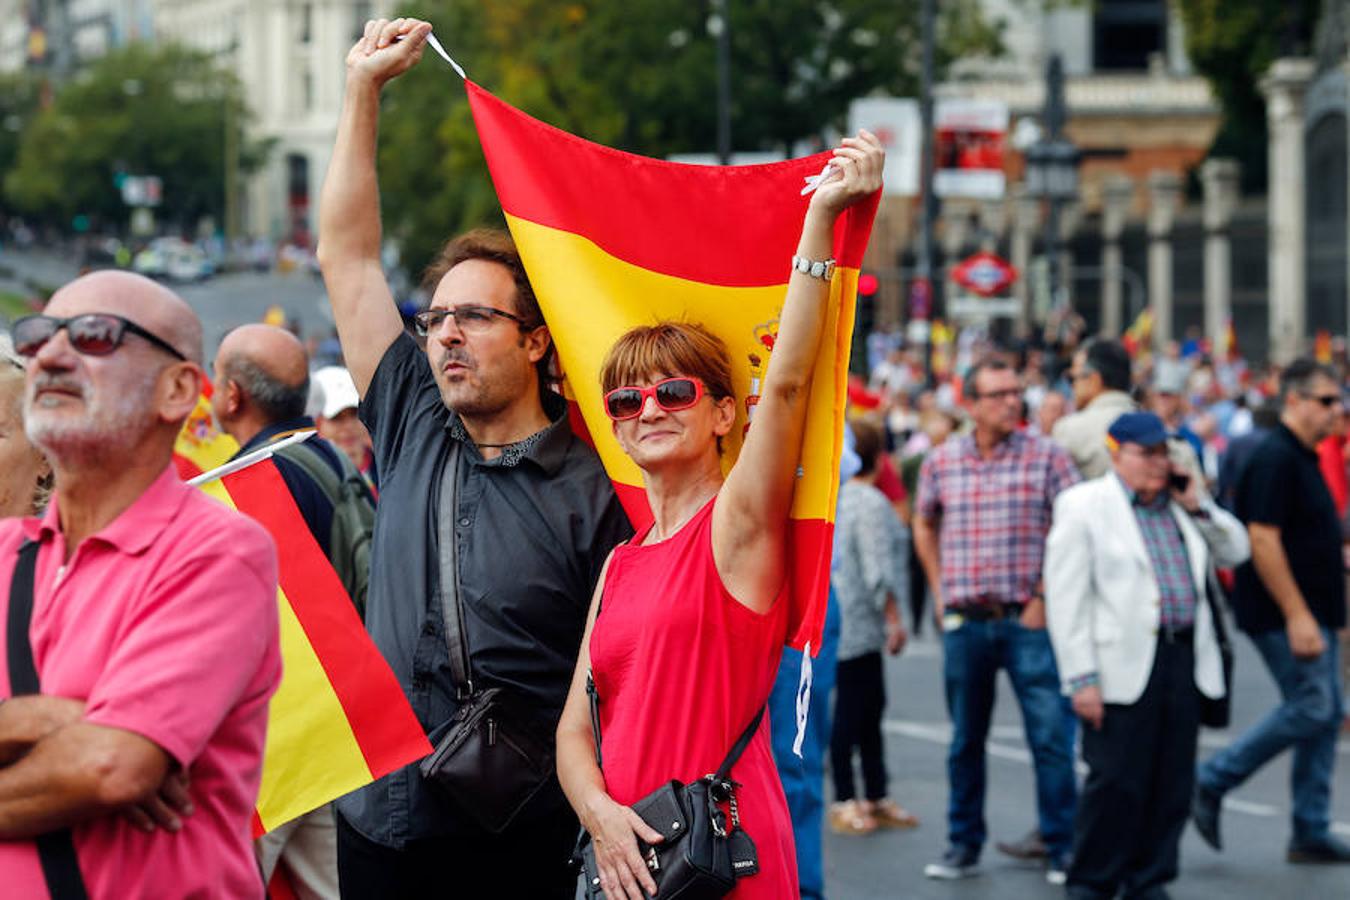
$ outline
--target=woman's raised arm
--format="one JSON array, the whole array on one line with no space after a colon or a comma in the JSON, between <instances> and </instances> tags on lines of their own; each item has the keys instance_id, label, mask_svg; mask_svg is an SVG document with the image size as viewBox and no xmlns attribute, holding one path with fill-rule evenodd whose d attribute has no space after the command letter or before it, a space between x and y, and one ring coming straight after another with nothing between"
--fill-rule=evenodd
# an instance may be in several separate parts
<instances>
[{"instance_id":1,"label":"woman's raised arm","mask_svg":"<svg viewBox=\"0 0 1350 900\"><path fill-rule=\"evenodd\" d=\"M784 574L787 524L801 452L809 391L828 311L829 281L792 267L776 339L754 421L738 459L721 490L712 521L713 552L717 569L728 590L742 603L756 612L766 612L779 592ZM831 170L812 196L804 221L796 256L823 264L832 254L834 224L842 212L880 189L884 155L880 142L865 130L855 138L845 138L835 152Z\"/></svg>"}]
</instances>

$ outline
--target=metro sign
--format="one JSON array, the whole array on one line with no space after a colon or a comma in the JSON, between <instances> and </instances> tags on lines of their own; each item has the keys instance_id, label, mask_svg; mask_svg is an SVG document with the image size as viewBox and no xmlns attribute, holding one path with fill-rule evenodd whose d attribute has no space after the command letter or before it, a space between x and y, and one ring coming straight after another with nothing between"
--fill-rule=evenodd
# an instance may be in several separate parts
<instances>
[{"instance_id":1,"label":"metro sign","mask_svg":"<svg viewBox=\"0 0 1350 900\"><path fill-rule=\"evenodd\" d=\"M952 270L952 278L959 285L983 297L991 297L1006 291L1018 277L1017 269L997 255L987 251L981 251L965 259Z\"/></svg>"}]
</instances>

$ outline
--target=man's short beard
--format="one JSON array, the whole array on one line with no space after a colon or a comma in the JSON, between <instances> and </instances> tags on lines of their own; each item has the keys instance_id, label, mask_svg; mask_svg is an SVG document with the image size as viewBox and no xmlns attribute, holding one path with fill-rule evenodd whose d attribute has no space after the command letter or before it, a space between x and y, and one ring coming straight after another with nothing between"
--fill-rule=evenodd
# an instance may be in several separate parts
<instances>
[{"instance_id":1,"label":"man's short beard","mask_svg":"<svg viewBox=\"0 0 1350 900\"><path fill-rule=\"evenodd\" d=\"M29 398L25 404L25 430L30 441L44 451L58 469L122 457L138 444L157 419L150 407L160 371L140 372L141 377L116 395L90 397L89 385L81 385L81 396L86 404L86 414L78 420L44 422L44 410ZM37 383L41 384L42 376L38 376Z\"/></svg>"}]
</instances>

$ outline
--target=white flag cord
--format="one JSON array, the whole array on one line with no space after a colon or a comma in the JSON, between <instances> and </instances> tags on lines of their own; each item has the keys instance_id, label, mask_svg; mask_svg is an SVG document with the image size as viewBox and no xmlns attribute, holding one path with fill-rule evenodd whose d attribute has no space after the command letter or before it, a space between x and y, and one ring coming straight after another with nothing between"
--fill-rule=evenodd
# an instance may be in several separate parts
<instances>
[{"instance_id":1,"label":"white flag cord","mask_svg":"<svg viewBox=\"0 0 1350 900\"><path fill-rule=\"evenodd\" d=\"M797 730L793 746L793 752L798 758L802 758L802 750L809 713L813 672L812 668L811 647L809 640L803 648L802 655L800 679L796 695L796 718Z\"/></svg>"},{"instance_id":2,"label":"white flag cord","mask_svg":"<svg viewBox=\"0 0 1350 900\"><path fill-rule=\"evenodd\" d=\"M427 38L427 42L435 52L443 58L456 72L461 78L467 80L467 76L464 69L449 55L435 36L434 33L428 33Z\"/></svg>"}]
</instances>

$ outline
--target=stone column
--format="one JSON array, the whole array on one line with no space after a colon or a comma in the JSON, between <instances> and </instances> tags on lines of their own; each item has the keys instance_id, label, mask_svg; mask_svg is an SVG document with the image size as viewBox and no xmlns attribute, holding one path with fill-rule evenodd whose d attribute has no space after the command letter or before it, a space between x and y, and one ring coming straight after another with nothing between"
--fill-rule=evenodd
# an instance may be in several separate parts
<instances>
[{"instance_id":1,"label":"stone column","mask_svg":"<svg viewBox=\"0 0 1350 900\"><path fill-rule=\"evenodd\" d=\"M1102 202L1102 285L1100 323L1100 333L1107 338L1119 339L1124 328L1123 275L1123 255L1120 242L1133 200L1135 182L1126 175L1117 174L1108 178L1103 185Z\"/></svg>"},{"instance_id":2,"label":"stone column","mask_svg":"<svg viewBox=\"0 0 1350 900\"><path fill-rule=\"evenodd\" d=\"M1013 195L1013 223L1011 239L1011 262L1018 272L1018 278L1013 287L1013 294L1017 299L1021 313L1015 327L1018 337L1025 338L1034 331L1031 283L1031 252L1035 234L1040 222L1040 200L1027 194L1025 184L1017 185Z\"/></svg>"},{"instance_id":3,"label":"stone column","mask_svg":"<svg viewBox=\"0 0 1350 900\"><path fill-rule=\"evenodd\" d=\"M1266 99L1269 140L1269 177L1268 200L1269 232L1269 270L1267 290L1269 313L1270 359L1281 364L1289 362L1300 352L1306 338L1306 243L1304 115L1305 93L1315 71L1312 60L1301 58L1283 58L1275 61L1260 85Z\"/></svg>"},{"instance_id":4,"label":"stone column","mask_svg":"<svg viewBox=\"0 0 1350 900\"><path fill-rule=\"evenodd\" d=\"M1202 165L1200 173L1204 196L1203 219L1206 233L1204 259L1205 332L1213 348L1221 347L1232 312L1232 275L1230 225L1240 197L1240 165L1235 159L1213 158Z\"/></svg>"},{"instance_id":5,"label":"stone column","mask_svg":"<svg viewBox=\"0 0 1350 900\"><path fill-rule=\"evenodd\" d=\"M1078 200L1060 202L1058 272L1057 283L1063 287L1063 294L1070 309L1076 308L1075 295L1074 261L1072 241L1081 223L1082 217L1082 206Z\"/></svg>"},{"instance_id":6,"label":"stone column","mask_svg":"<svg viewBox=\"0 0 1350 900\"><path fill-rule=\"evenodd\" d=\"M1175 172L1155 169L1148 177L1149 205L1148 227L1149 239L1148 267L1149 301L1153 314L1152 334L1154 347L1159 349L1174 336L1173 321L1173 259L1171 237L1176 213L1181 200L1182 181Z\"/></svg>"}]
</instances>

